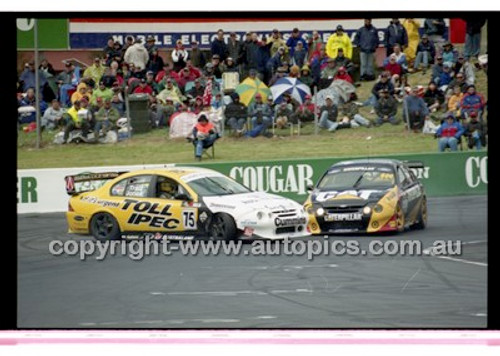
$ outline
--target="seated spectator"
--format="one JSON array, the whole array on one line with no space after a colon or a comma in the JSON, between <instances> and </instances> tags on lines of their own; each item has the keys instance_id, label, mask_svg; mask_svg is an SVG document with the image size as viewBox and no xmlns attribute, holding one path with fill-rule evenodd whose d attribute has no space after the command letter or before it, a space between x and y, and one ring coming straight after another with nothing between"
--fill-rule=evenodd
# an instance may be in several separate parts
<instances>
[{"instance_id":1,"label":"seated spectator","mask_svg":"<svg viewBox=\"0 0 500 356\"><path fill-rule=\"evenodd\" d=\"M144 94L153 95L153 90L150 85L148 85L147 81L144 77L140 80L140 84L133 90L133 94Z\"/></svg>"},{"instance_id":2,"label":"seated spectator","mask_svg":"<svg viewBox=\"0 0 500 356\"><path fill-rule=\"evenodd\" d=\"M80 67L76 66L71 62L67 62L65 65L65 71L59 74L56 79L59 86L59 96L61 103L63 107L67 107L71 105L71 101L69 96L69 92L75 90L80 80Z\"/></svg>"},{"instance_id":3,"label":"seated spectator","mask_svg":"<svg viewBox=\"0 0 500 356\"><path fill-rule=\"evenodd\" d=\"M18 122L21 124L36 122L36 97L34 88L28 88L25 96L21 98L18 102L18 107L31 107L34 109L26 112L20 113L18 117ZM40 99L39 102L40 115L44 115L48 105L44 101Z\"/></svg>"},{"instance_id":4,"label":"seated spectator","mask_svg":"<svg viewBox=\"0 0 500 356\"><path fill-rule=\"evenodd\" d=\"M66 125L64 131L63 144L67 143L69 136L70 132L77 130L82 130L82 134L84 138L87 138L88 132L90 128L90 124L87 119L78 114L81 108L81 104L79 100L74 102L72 107L64 115L67 119ZM87 116L87 113L84 114Z\"/></svg>"},{"instance_id":5,"label":"seated spectator","mask_svg":"<svg viewBox=\"0 0 500 356\"><path fill-rule=\"evenodd\" d=\"M151 52L149 56L149 60L146 66L147 71L151 71L155 75L161 71L165 65L164 62L163 58L159 55L158 48L155 46L151 48Z\"/></svg>"},{"instance_id":6,"label":"seated spectator","mask_svg":"<svg viewBox=\"0 0 500 356\"><path fill-rule=\"evenodd\" d=\"M309 67L306 63L301 69L299 80L304 84L308 86L311 90L312 91L314 84L314 80L311 74L311 72Z\"/></svg>"},{"instance_id":7,"label":"seated spectator","mask_svg":"<svg viewBox=\"0 0 500 356\"><path fill-rule=\"evenodd\" d=\"M160 128L168 126L170 122L171 116L179 110L177 109L183 106L179 104L178 107L176 105L171 97L166 97L165 102L157 101L157 120L154 121L154 126Z\"/></svg>"},{"instance_id":8,"label":"seated spectator","mask_svg":"<svg viewBox=\"0 0 500 356\"><path fill-rule=\"evenodd\" d=\"M304 47L304 46L303 42L298 41L297 44L293 53L292 59L292 63L300 68L306 63L307 57L307 51Z\"/></svg>"},{"instance_id":9,"label":"seated spectator","mask_svg":"<svg viewBox=\"0 0 500 356\"><path fill-rule=\"evenodd\" d=\"M464 77L466 84L470 85L475 83L475 74L473 66L470 62L465 60L465 58L463 54L459 54L458 59L453 69L455 76L455 78L458 74L462 74Z\"/></svg>"},{"instance_id":10,"label":"seated spectator","mask_svg":"<svg viewBox=\"0 0 500 356\"><path fill-rule=\"evenodd\" d=\"M407 60L406 55L405 53L401 51L401 46L398 44L394 44L393 49L393 53L384 59L383 65L385 66L390 63L390 61L392 54L394 54L395 62L399 65L401 69L401 73L405 73L408 71L408 64Z\"/></svg>"},{"instance_id":11,"label":"seated spectator","mask_svg":"<svg viewBox=\"0 0 500 356\"><path fill-rule=\"evenodd\" d=\"M162 82L163 84L167 78L169 78L176 81L179 79L177 72L172 70L172 69L168 63L166 63L163 68L163 70L159 71L155 78L155 81L160 85L159 88L160 91L164 89L165 85L162 86Z\"/></svg>"},{"instance_id":12,"label":"seated spectator","mask_svg":"<svg viewBox=\"0 0 500 356\"><path fill-rule=\"evenodd\" d=\"M423 98L430 112L434 112L438 111L443 104L445 99L444 95L441 91L437 89L437 87L435 83L431 81L429 84L427 89L424 94Z\"/></svg>"},{"instance_id":13,"label":"seated spectator","mask_svg":"<svg viewBox=\"0 0 500 356\"><path fill-rule=\"evenodd\" d=\"M166 86L157 96L157 100L164 104L166 103L165 99L169 97L174 101L172 102L178 103L180 104L184 99L184 97L181 92L179 88L173 84L173 80L172 79L167 77L166 81Z\"/></svg>"},{"instance_id":14,"label":"seated spectator","mask_svg":"<svg viewBox=\"0 0 500 356\"><path fill-rule=\"evenodd\" d=\"M214 78L220 79L222 78L223 68L220 57L218 54L214 54L212 57L212 59L211 63L213 66L213 75L216 77Z\"/></svg>"},{"instance_id":15,"label":"seated spectator","mask_svg":"<svg viewBox=\"0 0 500 356\"><path fill-rule=\"evenodd\" d=\"M486 146L486 126L480 121L476 112L472 111L469 116L470 121L465 125L465 134L464 134L467 139L468 148L473 150L474 146L478 150Z\"/></svg>"},{"instance_id":16,"label":"seated spectator","mask_svg":"<svg viewBox=\"0 0 500 356\"><path fill-rule=\"evenodd\" d=\"M447 111L450 112L454 113L457 118L461 118L460 104L464 94L461 90L460 85L456 85L452 87L452 93L447 102Z\"/></svg>"},{"instance_id":17,"label":"seated spectator","mask_svg":"<svg viewBox=\"0 0 500 356\"><path fill-rule=\"evenodd\" d=\"M281 66L283 67L278 67L276 72L270 80L268 86L272 86L278 80L287 76L287 73L285 67Z\"/></svg>"},{"instance_id":18,"label":"seated spectator","mask_svg":"<svg viewBox=\"0 0 500 356\"><path fill-rule=\"evenodd\" d=\"M313 57L309 59L309 61L311 68L311 73L314 79L315 83L319 83L323 69L327 67L329 58L327 54L326 53L325 45L323 43L320 47L320 51L318 55L313 55ZM336 67L336 62L335 65Z\"/></svg>"},{"instance_id":19,"label":"seated spectator","mask_svg":"<svg viewBox=\"0 0 500 356\"><path fill-rule=\"evenodd\" d=\"M411 90L410 85L408 81L408 74L404 74L400 76L398 75L393 75L391 79L391 83L393 84L394 90L394 95L395 99L399 102L402 102L404 97L405 97L409 89Z\"/></svg>"},{"instance_id":20,"label":"seated spectator","mask_svg":"<svg viewBox=\"0 0 500 356\"><path fill-rule=\"evenodd\" d=\"M122 47L121 43L119 41L115 41L112 48L107 53L106 51L105 64L106 66L110 66L110 64L114 61L115 61L119 64L123 63L123 58L122 53L123 55Z\"/></svg>"},{"instance_id":21,"label":"seated spectator","mask_svg":"<svg viewBox=\"0 0 500 356\"><path fill-rule=\"evenodd\" d=\"M114 82L119 81L117 80L122 80L122 78L118 79L117 74L118 64L115 60L111 63L111 67L105 67L105 70L103 75L101 78L101 80L106 88L112 88Z\"/></svg>"},{"instance_id":22,"label":"seated spectator","mask_svg":"<svg viewBox=\"0 0 500 356\"><path fill-rule=\"evenodd\" d=\"M300 75L300 67L296 65L292 65L294 66L291 66L290 71L288 76L291 78L295 78L298 79Z\"/></svg>"},{"instance_id":23,"label":"seated spectator","mask_svg":"<svg viewBox=\"0 0 500 356\"><path fill-rule=\"evenodd\" d=\"M244 104L239 101L239 95L236 93L231 93L232 102L226 106L224 113L226 120L226 126L228 126L240 137L243 133L243 129L246 123L248 114L247 112L247 108Z\"/></svg>"},{"instance_id":24,"label":"seated spectator","mask_svg":"<svg viewBox=\"0 0 500 356\"><path fill-rule=\"evenodd\" d=\"M420 42L417 47L416 58L414 64L414 70L420 70L420 65L422 65L423 74L425 74L428 67L430 63L432 63L435 56L435 49L434 42L430 41L427 34L423 34Z\"/></svg>"},{"instance_id":25,"label":"seated spectator","mask_svg":"<svg viewBox=\"0 0 500 356\"><path fill-rule=\"evenodd\" d=\"M447 90L447 94L448 96L452 94L453 90L453 88L457 86L459 87L461 92L464 93L466 92L469 84L466 83L463 73L459 72L455 76L449 84Z\"/></svg>"},{"instance_id":26,"label":"seated spectator","mask_svg":"<svg viewBox=\"0 0 500 356\"><path fill-rule=\"evenodd\" d=\"M425 120L429 119L429 111L427 106L424 100L418 95L419 89L418 87L414 87L408 96L404 100L404 105L405 111L403 116L404 120L411 129L416 132L421 130L423 128Z\"/></svg>"},{"instance_id":27,"label":"seated spectator","mask_svg":"<svg viewBox=\"0 0 500 356\"><path fill-rule=\"evenodd\" d=\"M121 69L119 70L117 74L121 77L124 83L127 83L132 76L132 72L130 70L130 65L124 62L121 65Z\"/></svg>"},{"instance_id":28,"label":"seated spectator","mask_svg":"<svg viewBox=\"0 0 500 356\"><path fill-rule=\"evenodd\" d=\"M251 137L255 137L260 134L264 134L267 128L271 126L272 122L273 114L268 104L263 102L261 93L257 93L255 96L254 101L249 105L248 110L248 115L251 119L252 129L258 128L258 130L252 133Z\"/></svg>"},{"instance_id":29,"label":"seated spectator","mask_svg":"<svg viewBox=\"0 0 500 356\"><path fill-rule=\"evenodd\" d=\"M275 122L276 128L283 129L288 126L288 123L291 122L292 116L294 112L293 106L292 104L287 102L288 101L284 101L279 104L276 105L274 109L275 115Z\"/></svg>"},{"instance_id":30,"label":"seated spectator","mask_svg":"<svg viewBox=\"0 0 500 356\"><path fill-rule=\"evenodd\" d=\"M112 98L114 91L106 87L103 81L101 81L100 80L98 89L94 90L91 97L90 102L93 106L96 103L96 99L100 97L104 100Z\"/></svg>"},{"instance_id":31,"label":"seated spectator","mask_svg":"<svg viewBox=\"0 0 500 356\"><path fill-rule=\"evenodd\" d=\"M325 88L329 86L333 80L337 72L336 63L334 59L330 57L327 61L327 65L321 72L319 86L321 89Z\"/></svg>"},{"instance_id":32,"label":"seated spectator","mask_svg":"<svg viewBox=\"0 0 500 356\"><path fill-rule=\"evenodd\" d=\"M48 62L48 60L47 59L43 59L40 64L39 66L39 70L44 74L45 78L52 78L56 76L56 72L54 69L52 64Z\"/></svg>"},{"instance_id":33,"label":"seated spectator","mask_svg":"<svg viewBox=\"0 0 500 356\"><path fill-rule=\"evenodd\" d=\"M446 148L450 147L450 151L457 151L458 141L459 143L460 138L465 131L461 124L457 121L455 121L454 115L450 113L446 115L446 119L440 126L437 130L435 136L439 138L438 144L438 148L439 152L443 152Z\"/></svg>"},{"instance_id":34,"label":"seated spectator","mask_svg":"<svg viewBox=\"0 0 500 356\"><path fill-rule=\"evenodd\" d=\"M193 87L185 94L191 95L193 97L202 96L204 95L205 89L202 85L200 79L199 80L198 78L193 81L194 83Z\"/></svg>"},{"instance_id":35,"label":"seated spectator","mask_svg":"<svg viewBox=\"0 0 500 356\"><path fill-rule=\"evenodd\" d=\"M369 120L365 118L359 114L359 107L356 103L357 97L356 93L351 93L348 101L341 105L340 109L341 111L339 118L339 124L338 128L356 128L360 126L368 127L371 125Z\"/></svg>"},{"instance_id":36,"label":"seated spectator","mask_svg":"<svg viewBox=\"0 0 500 356\"><path fill-rule=\"evenodd\" d=\"M447 41L443 46L443 50L441 54L443 58L443 64L448 64L450 68L453 68L458 59L458 53L454 48L451 42Z\"/></svg>"},{"instance_id":37,"label":"seated spectator","mask_svg":"<svg viewBox=\"0 0 500 356\"><path fill-rule=\"evenodd\" d=\"M179 71L178 75L179 79L177 81L179 89L184 92L187 83L192 82L197 78L195 74L191 72L190 71L188 67L186 67Z\"/></svg>"},{"instance_id":38,"label":"seated spectator","mask_svg":"<svg viewBox=\"0 0 500 356\"><path fill-rule=\"evenodd\" d=\"M374 106L379 99L380 90L384 89L388 89L390 96L394 96L394 87L390 79L390 73L386 72L382 72L379 77L378 81L374 85L371 91L371 95L363 104L363 106ZM370 112L373 113L375 112Z\"/></svg>"},{"instance_id":39,"label":"seated spectator","mask_svg":"<svg viewBox=\"0 0 500 356\"><path fill-rule=\"evenodd\" d=\"M154 72L152 71L147 71L146 74L146 84L151 88L153 93L152 95L157 95L159 92L159 85L154 80Z\"/></svg>"},{"instance_id":40,"label":"seated spectator","mask_svg":"<svg viewBox=\"0 0 500 356\"><path fill-rule=\"evenodd\" d=\"M439 88L442 92L446 92L447 89L452 79L452 71L451 67L447 64L443 64L443 70L440 75L439 80Z\"/></svg>"},{"instance_id":41,"label":"seated spectator","mask_svg":"<svg viewBox=\"0 0 500 356\"><path fill-rule=\"evenodd\" d=\"M206 116L202 114L198 119L198 123L194 126L193 131L193 143L195 147L195 156L196 160L201 161L203 149L212 146L216 140L220 137L216 130L214 125L208 120Z\"/></svg>"},{"instance_id":42,"label":"seated spectator","mask_svg":"<svg viewBox=\"0 0 500 356\"><path fill-rule=\"evenodd\" d=\"M443 58L441 54L438 54L436 57L436 62L432 67L432 81L433 81L438 85L439 85L439 81L442 73L443 73Z\"/></svg>"},{"instance_id":43,"label":"seated spectator","mask_svg":"<svg viewBox=\"0 0 500 356\"><path fill-rule=\"evenodd\" d=\"M221 93L217 93L213 98L211 104L212 110L219 110L223 108L224 104L223 99Z\"/></svg>"},{"instance_id":44,"label":"seated spectator","mask_svg":"<svg viewBox=\"0 0 500 356\"><path fill-rule=\"evenodd\" d=\"M206 64L203 70L202 74L205 78L209 77L213 77L214 75L214 67L213 63L210 62Z\"/></svg>"},{"instance_id":45,"label":"seated spectator","mask_svg":"<svg viewBox=\"0 0 500 356\"><path fill-rule=\"evenodd\" d=\"M84 83L83 82L79 84L76 91L72 94L71 98L71 102L73 103L77 100L80 100L85 97L89 102L90 100L91 95L89 95L88 90L88 86Z\"/></svg>"},{"instance_id":46,"label":"seated spectator","mask_svg":"<svg viewBox=\"0 0 500 356\"><path fill-rule=\"evenodd\" d=\"M304 103L299 106L295 111L291 117L292 124L300 124L306 122L310 122L314 121L314 117L316 108L315 104L312 101L312 96L308 94L305 97Z\"/></svg>"},{"instance_id":47,"label":"seated spectator","mask_svg":"<svg viewBox=\"0 0 500 356\"><path fill-rule=\"evenodd\" d=\"M50 107L46 109L41 120L41 125L42 129L47 128L48 130L52 130L64 124L63 120L61 120L64 113L64 111L61 107L59 102L57 99L53 99Z\"/></svg>"},{"instance_id":48,"label":"seated spectator","mask_svg":"<svg viewBox=\"0 0 500 356\"><path fill-rule=\"evenodd\" d=\"M476 112L478 117L480 121L482 121L482 117L485 107L486 103L484 98L482 94L476 92L475 85L469 85L467 91L463 97L460 104L461 116L466 119L469 118L471 112Z\"/></svg>"},{"instance_id":49,"label":"seated spectator","mask_svg":"<svg viewBox=\"0 0 500 356\"><path fill-rule=\"evenodd\" d=\"M113 107L110 99L104 99L104 106L97 112L95 117L96 123L94 127L94 131L96 136L106 136L108 130L116 127L116 123L120 116L118 110Z\"/></svg>"},{"instance_id":50,"label":"seated spectator","mask_svg":"<svg viewBox=\"0 0 500 356\"><path fill-rule=\"evenodd\" d=\"M399 120L396 118L397 112L397 102L390 92L388 88L382 88L379 93L379 98L376 103L374 108L377 118L374 125L379 126L386 122L390 122L391 124L395 125L399 124Z\"/></svg>"},{"instance_id":51,"label":"seated spectator","mask_svg":"<svg viewBox=\"0 0 500 356\"><path fill-rule=\"evenodd\" d=\"M389 56L389 60L388 63L384 66L384 70L390 72L391 76L396 75L402 75L403 71L401 65L397 63L397 61L395 53L393 53Z\"/></svg>"},{"instance_id":52,"label":"seated spectator","mask_svg":"<svg viewBox=\"0 0 500 356\"><path fill-rule=\"evenodd\" d=\"M239 72L239 69L237 64L233 58L228 56L222 65L222 72L224 73L228 72L229 73Z\"/></svg>"},{"instance_id":53,"label":"seated spectator","mask_svg":"<svg viewBox=\"0 0 500 356\"><path fill-rule=\"evenodd\" d=\"M101 79L104 74L106 67L102 66L101 58L97 57L94 58L94 63L85 70L83 74L83 78L91 78L94 84L99 83Z\"/></svg>"},{"instance_id":54,"label":"seated spectator","mask_svg":"<svg viewBox=\"0 0 500 356\"><path fill-rule=\"evenodd\" d=\"M95 124L94 115L89 101L87 97L83 97L80 101L81 108L78 112L79 117L84 120L86 120L89 124L89 128L92 130Z\"/></svg>"},{"instance_id":55,"label":"seated spectator","mask_svg":"<svg viewBox=\"0 0 500 356\"><path fill-rule=\"evenodd\" d=\"M354 84L353 80L349 74L348 73L345 67L344 68L343 66L339 68L338 71L334 77L334 80L344 80L350 83L350 84Z\"/></svg>"},{"instance_id":56,"label":"seated spectator","mask_svg":"<svg viewBox=\"0 0 500 356\"><path fill-rule=\"evenodd\" d=\"M118 111L120 118L123 117L125 117L126 111L125 104L121 99L120 101L119 95L115 94L114 94L111 100L111 104L113 108L114 108ZM102 103L102 98L101 101Z\"/></svg>"},{"instance_id":57,"label":"seated spectator","mask_svg":"<svg viewBox=\"0 0 500 356\"><path fill-rule=\"evenodd\" d=\"M356 67L352 61L344 55L344 50L340 47L337 51L337 55L334 59L336 64L336 68L345 67L349 75L352 77L356 68Z\"/></svg>"},{"instance_id":58,"label":"seated spectator","mask_svg":"<svg viewBox=\"0 0 500 356\"><path fill-rule=\"evenodd\" d=\"M332 96L328 95L325 100L325 104L320 109L320 116L318 124L319 128L324 128L331 132L335 131L338 126L337 118L338 114L338 107L334 104Z\"/></svg>"},{"instance_id":59,"label":"seated spectator","mask_svg":"<svg viewBox=\"0 0 500 356\"><path fill-rule=\"evenodd\" d=\"M202 96L197 96L195 99L194 104L191 111L198 115L199 114L204 110L204 107L203 100Z\"/></svg>"}]
</instances>

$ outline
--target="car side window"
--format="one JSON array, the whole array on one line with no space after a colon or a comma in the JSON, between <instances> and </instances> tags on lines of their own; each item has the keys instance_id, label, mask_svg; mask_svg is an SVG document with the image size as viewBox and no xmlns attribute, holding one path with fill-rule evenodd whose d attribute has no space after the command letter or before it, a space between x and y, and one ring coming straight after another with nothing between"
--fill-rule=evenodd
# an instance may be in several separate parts
<instances>
[{"instance_id":1,"label":"car side window","mask_svg":"<svg viewBox=\"0 0 500 356\"><path fill-rule=\"evenodd\" d=\"M152 179L153 177L150 175L145 175L141 176L130 177L128 180L124 195L128 197L149 197L149 195Z\"/></svg>"},{"instance_id":2,"label":"car side window","mask_svg":"<svg viewBox=\"0 0 500 356\"><path fill-rule=\"evenodd\" d=\"M157 179L155 197L159 198L172 200L176 199L176 197L180 192L181 186L173 179L161 176L158 176Z\"/></svg>"},{"instance_id":3,"label":"car side window","mask_svg":"<svg viewBox=\"0 0 500 356\"><path fill-rule=\"evenodd\" d=\"M111 195L114 196L123 196L124 194L128 179L124 179L113 185L113 187L111 189Z\"/></svg>"},{"instance_id":4,"label":"car side window","mask_svg":"<svg viewBox=\"0 0 500 356\"><path fill-rule=\"evenodd\" d=\"M400 183L400 184L403 188L407 186L409 183L408 178L404 171L401 167L398 167L398 179Z\"/></svg>"}]
</instances>

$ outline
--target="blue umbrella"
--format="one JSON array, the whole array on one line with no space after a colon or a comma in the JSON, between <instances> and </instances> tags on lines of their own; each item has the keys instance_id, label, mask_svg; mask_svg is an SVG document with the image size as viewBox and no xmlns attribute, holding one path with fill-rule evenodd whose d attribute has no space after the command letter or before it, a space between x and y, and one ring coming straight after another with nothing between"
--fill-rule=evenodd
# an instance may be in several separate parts
<instances>
[{"instance_id":1,"label":"blue umbrella","mask_svg":"<svg viewBox=\"0 0 500 356\"><path fill-rule=\"evenodd\" d=\"M306 85L296 78L285 77L279 79L270 87L273 97L273 101L278 104L283 101L283 95L286 93L290 94L293 99L297 100L301 105L304 101L306 95L311 95L310 88Z\"/></svg>"}]
</instances>

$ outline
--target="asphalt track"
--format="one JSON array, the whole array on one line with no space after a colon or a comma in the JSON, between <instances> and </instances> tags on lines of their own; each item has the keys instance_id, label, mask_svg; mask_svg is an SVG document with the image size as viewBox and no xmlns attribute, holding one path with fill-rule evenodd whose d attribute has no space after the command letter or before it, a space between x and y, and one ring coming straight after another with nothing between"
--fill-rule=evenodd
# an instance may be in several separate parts
<instances>
[{"instance_id":1,"label":"asphalt track","mask_svg":"<svg viewBox=\"0 0 500 356\"><path fill-rule=\"evenodd\" d=\"M429 198L429 227L422 231L408 231L398 236L379 236L337 237L338 241L356 240L366 249L370 240L419 240L426 249L437 240L462 241L462 255L446 258L425 255L417 256L331 256L317 256L310 262L306 256L243 256L202 256L182 256L179 252L168 256L150 256L136 262L125 256L109 256L101 262L92 257L83 262L76 256L52 256L47 249L52 239L81 240L87 237L66 234L65 214L18 215L18 328L167 328L229 329L249 328L486 328L487 316L487 196L469 196L465 197Z\"/></svg>"}]
</instances>

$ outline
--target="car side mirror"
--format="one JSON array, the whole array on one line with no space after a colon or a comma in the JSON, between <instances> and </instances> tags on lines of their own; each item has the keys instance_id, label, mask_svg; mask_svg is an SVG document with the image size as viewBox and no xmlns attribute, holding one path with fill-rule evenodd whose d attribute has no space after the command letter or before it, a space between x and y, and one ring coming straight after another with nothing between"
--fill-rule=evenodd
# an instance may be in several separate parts
<instances>
[{"instance_id":1,"label":"car side mirror","mask_svg":"<svg viewBox=\"0 0 500 356\"><path fill-rule=\"evenodd\" d=\"M177 194L173 197L177 200L188 201L192 200L191 199L188 195L183 193L178 193L180 194Z\"/></svg>"},{"instance_id":2,"label":"car side mirror","mask_svg":"<svg viewBox=\"0 0 500 356\"><path fill-rule=\"evenodd\" d=\"M309 194L310 193L313 191L314 188L313 185L309 184L308 186L307 184L306 190Z\"/></svg>"}]
</instances>

